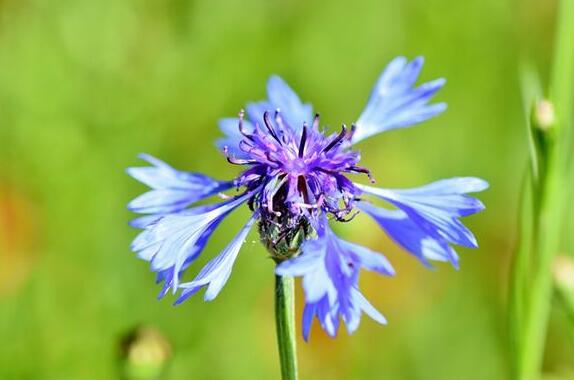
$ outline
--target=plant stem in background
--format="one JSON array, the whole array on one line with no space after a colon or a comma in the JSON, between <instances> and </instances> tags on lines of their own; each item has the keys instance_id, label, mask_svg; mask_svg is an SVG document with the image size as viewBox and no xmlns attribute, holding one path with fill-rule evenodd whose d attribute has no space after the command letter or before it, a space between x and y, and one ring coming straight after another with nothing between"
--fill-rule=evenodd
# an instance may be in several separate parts
<instances>
[{"instance_id":1,"label":"plant stem in background","mask_svg":"<svg viewBox=\"0 0 574 380\"><path fill-rule=\"evenodd\" d=\"M508 319L509 327L512 371L516 379L518 378L519 364L521 359L522 333L524 323L523 319L525 314L526 306L526 291L525 287L527 283L526 278L528 274L529 266L529 259L531 255L532 247L531 248L533 227L532 224L532 199L531 188L533 173L531 170L525 177L523 181L521 197L521 203L519 215L519 241L513 259L510 281L509 320Z\"/></svg>"},{"instance_id":2,"label":"plant stem in background","mask_svg":"<svg viewBox=\"0 0 574 380\"><path fill-rule=\"evenodd\" d=\"M527 100L535 103L531 117L530 131L534 149L530 149L531 170L529 175L531 179L523 191L524 202L521 217L529 220L521 220L521 235L513 266L510 306L511 339L513 346L513 375L516 380L534 380L540 378L545 341L553 291L552 264L559 248L569 170L568 165L568 149L571 144L570 140L571 108L574 95L574 0L561 0L558 11L555 52L551 78L549 101L543 101L539 98Z\"/></svg>"},{"instance_id":3,"label":"plant stem in background","mask_svg":"<svg viewBox=\"0 0 574 380\"><path fill-rule=\"evenodd\" d=\"M530 241L532 245L532 254L529 266L531 270L529 275L522 274L525 301L523 310L525 314L521 319L521 335L518 341L520 345L520 356L518 366L518 379L525 380L533 380L538 378L541 366L549 312L552 294L552 285L551 266L558 247L562 216L562 192L563 174L560 169L557 146L553 140L552 129L543 130L539 129L538 146L540 169L539 181L534 183L534 188L532 193L533 207L533 234Z\"/></svg>"},{"instance_id":4,"label":"plant stem in background","mask_svg":"<svg viewBox=\"0 0 574 380\"><path fill-rule=\"evenodd\" d=\"M557 120L557 126L561 131L563 139L559 142L564 146L560 148L564 153L562 158L567 159L572 158L571 148L574 146L573 132L571 126L573 113L572 108L574 105L574 0L560 0L557 18L558 21L555 42L555 48L551 75L550 90L550 100L555 104Z\"/></svg>"},{"instance_id":5,"label":"plant stem in background","mask_svg":"<svg viewBox=\"0 0 574 380\"><path fill-rule=\"evenodd\" d=\"M296 343L295 332L294 307L294 281L293 277L275 275L275 301L276 327L280 360L281 372L283 380L294 380L298 378L297 373Z\"/></svg>"}]
</instances>

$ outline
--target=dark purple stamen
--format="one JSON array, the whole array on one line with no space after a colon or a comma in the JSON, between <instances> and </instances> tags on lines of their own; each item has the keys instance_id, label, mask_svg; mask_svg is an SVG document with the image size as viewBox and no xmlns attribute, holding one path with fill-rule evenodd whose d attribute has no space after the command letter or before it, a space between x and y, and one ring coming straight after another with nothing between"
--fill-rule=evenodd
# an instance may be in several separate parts
<instances>
[{"instance_id":1,"label":"dark purple stamen","mask_svg":"<svg viewBox=\"0 0 574 380\"><path fill-rule=\"evenodd\" d=\"M235 165L249 165L256 164L259 163L255 160L249 160L236 158L229 155L229 151L227 146L225 146L223 150L224 154L225 155L228 162Z\"/></svg>"},{"instance_id":2,"label":"dark purple stamen","mask_svg":"<svg viewBox=\"0 0 574 380\"><path fill-rule=\"evenodd\" d=\"M358 166L353 166L349 167L349 170L353 172L365 174L367 175L371 183L375 183L376 182L370 171L366 168Z\"/></svg>"},{"instance_id":3,"label":"dark purple stamen","mask_svg":"<svg viewBox=\"0 0 574 380\"><path fill-rule=\"evenodd\" d=\"M299 158L302 158L304 154L304 150L307 137L307 127L304 123L302 133L299 146L298 153Z\"/></svg>"},{"instance_id":4,"label":"dark purple stamen","mask_svg":"<svg viewBox=\"0 0 574 380\"><path fill-rule=\"evenodd\" d=\"M322 152L326 152L330 150L340 143L346 135L347 134L347 130L345 125L343 125L342 128L341 132L322 150Z\"/></svg>"},{"instance_id":5,"label":"dark purple stamen","mask_svg":"<svg viewBox=\"0 0 574 380\"><path fill-rule=\"evenodd\" d=\"M313 130L317 131L319 128L320 120L320 116L317 112L317 114L315 114L312 125Z\"/></svg>"},{"instance_id":6,"label":"dark purple stamen","mask_svg":"<svg viewBox=\"0 0 574 380\"><path fill-rule=\"evenodd\" d=\"M342 217L336 214L333 215L335 215L335 219L339 222L343 222L346 223L352 221L359 213L359 211L355 211L348 217Z\"/></svg>"},{"instance_id":7,"label":"dark purple stamen","mask_svg":"<svg viewBox=\"0 0 574 380\"><path fill-rule=\"evenodd\" d=\"M349 132L348 139L351 140L354 135L357 128L355 124L352 124L350 129Z\"/></svg>"},{"instance_id":8,"label":"dark purple stamen","mask_svg":"<svg viewBox=\"0 0 574 380\"><path fill-rule=\"evenodd\" d=\"M310 203L310 199L309 195L307 191L307 186L306 181L304 176L299 176L297 180L297 188L299 192L303 197L305 203Z\"/></svg>"},{"instance_id":9,"label":"dark purple stamen","mask_svg":"<svg viewBox=\"0 0 574 380\"><path fill-rule=\"evenodd\" d=\"M279 139L274 130L272 126L271 121L269 117L269 112L267 111L265 111L263 117L264 119L264 123L267 129L273 138L281 145L282 145L282 143Z\"/></svg>"},{"instance_id":10,"label":"dark purple stamen","mask_svg":"<svg viewBox=\"0 0 574 380\"><path fill-rule=\"evenodd\" d=\"M238 128L241 134L245 137L251 141L253 141L253 139L252 135L247 132L244 128L244 124L243 124L245 112L242 109L239 114L239 119Z\"/></svg>"},{"instance_id":11,"label":"dark purple stamen","mask_svg":"<svg viewBox=\"0 0 574 380\"><path fill-rule=\"evenodd\" d=\"M272 163L279 165L282 163L276 159L272 157L270 152L265 152L265 155L268 161L270 161Z\"/></svg>"},{"instance_id":12,"label":"dark purple stamen","mask_svg":"<svg viewBox=\"0 0 574 380\"><path fill-rule=\"evenodd\" d=\"M252 165L257 163L257 161L253 160L248 160L235 158L233 157L227 156L226 158L229 163L236 165Z\"/></svg>"},{"instance_id":13,"label":"dark purple stamen","mask_svg":"<svg viewBox=\"0 0 574 380\"><path fill-rule=\"evenodd\" d=\"M285 131L286 129L287 128L283 119L281 116L279 109L278 108L275 112L275 121L280 131ZM288 144L287 134L283 132L281 135L281 137L283 144Z\"/></svg>"}]
</instances>

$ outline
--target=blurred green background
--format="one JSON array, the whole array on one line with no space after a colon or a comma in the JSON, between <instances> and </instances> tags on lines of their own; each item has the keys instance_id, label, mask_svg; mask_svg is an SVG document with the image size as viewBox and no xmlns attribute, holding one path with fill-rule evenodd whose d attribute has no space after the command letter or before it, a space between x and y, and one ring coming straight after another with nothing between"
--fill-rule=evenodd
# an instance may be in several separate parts
<instances>
[{"instance_id":1,"label":"blurred green background","mask_svg":"<svg viewBox=\"0 0 574 380\"><path fill-rule=\"evenodd\" d=\"M506 379L507 366L505 306L509 259L515 237L518 192L527 154L518 80L519 63L529 60L546 78L554 31L555 1L447 0L382 1L378 0L265 0L0 0L0 339L0 379L120 379L120 343L136 326L150 326L161 333L170 345L170 357L162 379L274 379L279 373L274 332L272 264L253 233L241 253L229 283L215 302L204 303L200 295L178 307L172 307L173 296L157 302L153 272L127 248L136 233L125 224L132 217L124 205L145 189L125 174L125 167L139 164L136 153L148 152L182 169L216 174L220 178L231 178L236 172L212 145L218 135L217 118L235 115L247 100L264 98L265 79L273 72L282 76L321 113L323 122L333 127L356 120L381 69L396 55L427 57L421 80L445 76L449 82L437 97L450 104L447 113L421 126L380 135L360 144L364 165L372 169L380 185L408 187L455 175L476 175L490 180L491 189L480 195L488 210L467 220L482 245L477 251L461 249L462 267L458 272L444 264L430 271L390 243L373 222L363 217L337 230L345 237L386 253L399 274L391 279L363 274L363 291L390 321L384 328L365 317L359 330L350 338L343 330L334 341L315 328L308 344L299 341L301 379ZM570 378L567 369L574 366L574 349L565 332L564 316L554 312L545 361L545 371ZM225 221L202 256L203 262L218 253L248 213L243 209Z\"/></svg>"}]
</instances>

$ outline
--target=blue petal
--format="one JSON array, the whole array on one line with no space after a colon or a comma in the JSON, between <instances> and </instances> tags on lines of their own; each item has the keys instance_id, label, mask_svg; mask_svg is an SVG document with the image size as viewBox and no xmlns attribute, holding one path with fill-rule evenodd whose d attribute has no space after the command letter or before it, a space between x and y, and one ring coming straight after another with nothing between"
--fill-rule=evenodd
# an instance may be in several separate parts
<instances>
[{"instance_id":1,"label":"blue petal","mask_svg":"<svg viewBox=\"0 0 574 380\"><path fill-rule=\"evenodd\" d=\"M176 277L175 270L176 270L175 265L165 270L158 272L157 282L164 281L163 287L158 296L158 298L162 298L170 288L175 292L178 283L185 270L189 267L192 262L195 261L207 243L212 234L219 224L220 220L207 229L198 240L196 244L191 251L188 252L187 257L178 272Z\"/></svg>"},{"instance_id":2,"label":"blue petal","mask_svg":"<svg viewBox=\"0 0 574 380\"><path fill-rule=\"evenodd\" d=\"M404 57L399 57L390 62L378 80L366 106L356 123L356 129L353 139L354 144L375 134L394 129L406 127L417 124L437 115L446 109L446 104L442 103L430 105L428 103L435 93L444 86L445 80L439 79L425 83L415 88L413 87L417 79L423 64L423 57L418 57L409 63Z\"/></svg>"},{"instance_id":3,"label":"blue petal","mask_svg":"<svg viewBox=\"0 0 574 380\"><path fill-rule=\"evenodd\" d=\"M177 305L182 302L203 287L208 287L204 297L205 301L211 301L218 295L230 276L233 265L241 247L257 216L253 215L251 218L229 245L217 256L208 262L193 281L181 284L180 288L184 289L181 295L176 302Z\"/></svg>"},{"instance_id":4,"label":"blue petal","mask_svg":"<svg viewBox=\"0 0 574 380\"><path fill-rule=\"evenodd\" d=\"M156 214L152 215L145 215L129 221L129 225L132 227L136 228L143 229L152 224L156 222L164 216L164 215L159 214Z\"/></svg>"},{"instance_id":5,"label":"blue petal","mask_svg":"<svg viewBox=\"0 0 574 380\"><path fill-rule=\"evenodd\" d=\"M381 324L387 324L386 318L377 310L370 303L357 289L352 289L352 293L354 301L362 311L366 313L370 317L377 322Z\"/></svg>"},{"instance_id":6,"label":"blue petal","mask_svg":"<svg viewBox=\"0 0 574 380\"><path fill-rule=\"evenodd\" d=\"M473 248L477 247L476 237L458 220L459 217L471 215L484 209L484 205L479 201L464 194L466 192L472 192L484 190L488 186L486 182L480 179L471 177L459 177L438 181L415 189L397 190L381 189L363 185L356 185L367 193L381 198L392 204L406 213L409 218L428 234L436 238L442 238L451 243Z\"/></svg>"},{"instance_id":7,"label":"blue petal","mask_svg":"<svg viewBox=\"0 0 574 380\"><path fill-rule=\"evenodd\" d=\"M298 96L287 84L284 80L277 76L271 76L267 83L267 88L268 100L247 103L246 112L248 120L244 120L244 126L247 131L252 130L256 124L263 125L264 112L269 112L271 122L278 134L282 134L282 130L277 124L274 117L275 111L280 110L282 118L288 126L292 128L295 132L302 130L303 123L311 124L313 120L313 111L311 105L303 103ZM239 143L243 137L239 132L238 127L239 119L235 118L227 118L219 121L219 127L226 136L217 140L216 144L221 151L226 146L231 155L238 158L245 158L249 157L239 148Z\"/></svg>"},{"instance_id":8,"label":"blue petal","mask_svg":"<svg viewBox=\"0 0 574 380\"><path fill-rule=\"evenodd\" d=\"M173 283L174 274L173 269L174 268L170 268L170 269L158 272L156 278L156 283L160 283L163 282L163 285L161 290L157 298L160 299L164 297L166 295L170 288Z\"/></svg>"},{"instance_id":9,"label":"blue petal","mask_svg":"<svg viewBox=\"0 0 574 380\"><path fill-rule=\"evenodd\" d=\"M134 240L131 245L131 249L144 259L150 261L152 270L159 272L170 269L179 275L174 277L173 285L174 291L178 284L180 274L190 262L194 260L200 253L214 229L223 219L226 215L253 195L254 190L239 197L217 205L200 206L174 214L166 215L156 222L146 227Z\"/></svg>"},{"instance_id":10,"label":"blue petal","mask_svg":"<svg viewBox=\"0 0 574 380\"><path fill-rule=\"evenodd\" d=\"M223 151L227 147L229 153L236 158L248 158L248 155L239 148L239 143L244 137L239 130L239 118L225 118L220 120L219 121L219 129L227 136L217 140L216 144L219 149ZM243 126L248 133L254 130L253 125L247 120L243 120Z\"/></svg>"},{"instance_id":11,"label":"blue petal","mask_svg":"<svg viewBox=\"0 0 574 380\"><path fill-rule=\"evenodd\" d=\"M338 329L340 324L338 312L337 308L332 306L332 304L326 297L316 303L315 309L315 313L319 321L322 328L329 336L334 337L337 335Z\"/></svg>"},{"instance_id":12,"label":"blue petal","mask_svg":"<svg viewBox=\"0 0 574 380\"><path fill-rule=\"evenodd\" d=\"M311 105L302 103L298 96L287 84L283 79L275 75L270 77L267 83L267 90L269 102L274 106L273 112L278 108L290 127L297 131L301 129L304 123L311 124L313 116Z\"/></svg>"},{"instance_id":13,"label":"blue petal","mask_svg":"<svg viewBox=\"0 0 574 380\"><path fill-rule=\"evenodd\" d=\"M487 189L489 186L488 182L480 178L474 177L454 177L447 179L439 180L417 188L403 189L400 191L413 194L432 194L437 195L470 193L479 192Z\"/></svg>"},{"instance_id":14,"label":"blue petal","mask_svg":"<svg viewBox=\"0 0 574 380\"><path fill-rule=\"evenodd\" d=\"M450 247L445 239L439 236L429 234L410 219L407 214L400 210L390 210L374 206L366 202L358 202L357 207L372 217L387 233L395 242L414 255L426 266L431 267L429 260L446 261L451 262L454 267L458 269L458 257L455 251Z\"/></svg>"},{"instance_id":15,"label":"blue petal","mask_svg":"<svg viewBox=\"0 0 574 380\"><path fill-rule=\"evenodd\" d=\"M312 323L315 313L315 305L311 304L306 304L304 308L302 320L302 333L305 341L308 341L309 336Z\"/></svg>"},{"instance_id":16,"label":"blue petal","mask_svg":"<svg viewBox=\"0 0 574 380\"><path fill-rule=\"evenodd\" d=\"M263 125L263 118L265 112L269 112L274 113L278 108L268 101L260 101L258 102L249 102L246 107L246 112L248 117L252 124L256 124Z\"/></svg>"},{"instance_id":17,"label":"blue petal","mask_svg":"<svg viewBox=\"0 0 574 380\"><path fill-rule=\"evenodd\" d=\"M304 123L311 124L313 119L312 106L309 104L303 104L297 94L289 87L285 81L278 76L271 76L267 83L268 100L248 103L246 110L250 121L254 124L257 123L262 125L264 113L269 111L273 116L275 111L280 110L282 117L288 125L296 131L301 129ZM269 118L275 126L274 116Z\"/></svg>"},{"instance_id":18,"label":"blue petal","mask_svg":"<svg viewBox=\"0 0 574 380\"><path fill-rule=\"evenodd\" d=\"M202 174L178 171L162 161L148 155L143 154L139 156L154 166L148 167L132 167L127 169L128 174L153 189L141 195L130 202L127 207L132 211L139 213L164 214L176 212L184 209L191 204L233 187L233 182L229 181L224 182L215 180Z\"/></svg>"},{"instance_id":19,"label":"blue petal","mask_svg":"<svg viewBox=\"0 0 574 380\"><path fill-rule=\"evenodd\" d=\"M276 274L282 276L302 276L313 271L317 267L321 265L321 261L323 258L323 252L319 250L313 251L311 246L308 246L306 252L297 257L290 260L287 260L278 265L275 271ZM310 240L307 244L308 245L316 240Z\"/></svg>"},{"instance_id":20,"label":"blue petal","mask_svg":"<svg viewBox=\"0 0 574 380\"><path fill-rule=\"evenodd\" d=\"M327 296L334 300L337 292L330 277L325 264L327 245L327 239L323 238L309 240L304 243L302 247L302 254L295 258L285 261L278 265L275 271L277 275L286 276L303 276L303 286L305 290L306 301L310 303L315 303Z\"/></svg>"},{"instance_id":21,"label":"blue petal","mask_svg":"<svg viewBox=\"0 0 574 380\"><path fill-rule=\"evenodd\" d=\"M364 311L378 321L384 321L381 315L361 296L357 296L358 291L358 276L361 267L387 275L393 275L394 271L389 262L383 256L368 249L342 240L336 237L324 220L319 226L317 239L309 240L302 245L302 255L282 263L276 268L276 274L284 276L298 276L303 277L302 283L304 289L306 306L303 316L303 336L307 340L309 335L311 323L314 316L318 319L322 328L331 336L335 336L338 330L340 317L345 323L350 334L354 332L359 325L361 313Z\"/></svg>"},{"instance_id":22,"label":"blue petal","mask_svg":"<svg viewBox=\"0 0 574 380\"><path fill-rule=\"evenodd\" d=\"M341 240L339 240L339 244L345 248L345 250L357 256L357 259L364 268L373 271L377 272L383 275L393 276L395 273L394 269L386 257L365 247Z\"/></svg>"},{"instance_id":23,"label":"blue petal","mask_svg":"<svg viewBox=\"0 0 574 380\"><path fill-rule=\"evenodd\" d=\"M182 210L191 204L202 199L204 195L203 191L178 190L172 189L162 189L149 191L133 199L128 205L128 210L139 213L156 214L158 213L165 214L176 212Z\"/></svg>"}]
</instances>

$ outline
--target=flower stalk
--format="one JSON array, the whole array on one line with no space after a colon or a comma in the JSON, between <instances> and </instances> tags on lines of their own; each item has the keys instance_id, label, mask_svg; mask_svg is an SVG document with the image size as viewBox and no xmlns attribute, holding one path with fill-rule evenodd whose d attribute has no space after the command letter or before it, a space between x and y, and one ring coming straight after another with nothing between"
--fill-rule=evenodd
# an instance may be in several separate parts
<instances>
[{"instance_id":1,"label":"flower stalk","mask_svg":"<svg viewBox=\"0 0 574 380\"><path fill-rule=\"evenodd\" d=\"M533 197L533 234L531 238L532 248L532 256L530 262L531 273L522 273L518 275L523 281L522 288L526 290L523 313L521 337L519 350L520 354L518 365L517 379L524 380L532 380L537 379L541 368L546 333L552 295L552 280L551 271L552 263L558 248L561 227L562 204L561 189L563 179L558 167L556 144L549 142L541 152L542 156L539 161L545 164L541 169L542 174L539 178L539 182L534 182ZM525 266L519 269L524 270Z\"/></svg>"},{"instance_id":2,"label":"flower stalk","mask_svg":"<svg viewBox=\"0 0 574 380\"><path fill-rule=\"evenodd\" d=\"M295 380L298 378L297 371L296 345L295 330L294 303L294 278L289 276L283 276L275 275L275 308L276 328L280 361L281 372L282 380Z\"/></svg>"}]
</instances>

